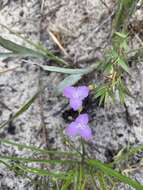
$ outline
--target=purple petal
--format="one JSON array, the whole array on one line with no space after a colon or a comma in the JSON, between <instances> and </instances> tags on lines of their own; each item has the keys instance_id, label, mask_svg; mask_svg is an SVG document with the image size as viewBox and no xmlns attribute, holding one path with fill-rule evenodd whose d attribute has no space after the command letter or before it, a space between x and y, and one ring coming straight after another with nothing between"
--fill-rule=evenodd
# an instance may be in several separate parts
<instances>
[{"instance_id":1,"label":"purple petal","mask_svg":"<svg viewBox=\"0 0 143 190\"><path fill-rule=\"evenodd\" d=\"M86 86L79 86L81 87L77 87L76 92L77 90L78 97L82 100L88 96L89 92L89 88Z\"/></svg>"},{"instance_id":2,"label":"purple petal","mask_svg":"<svg viewBox=\"0 0 143 190\"><path fill-rule=\"evenodd\" d=\"M92 132L89 126L84 126L86 127L81 128L77 131L79 131L79 133L83 139L88 140L92 139Z\"/></svg>"},{"instance_id":3,"label":"purple petal","mask_svg":"<svg viewBox=\"0 0 143 190\"><path fill-rule=\"evenodd\" d=\"M76 119L77 124L78 123L81 123L82 125L86 125L88 122L89 121L88 114L80 114Z\"/></svg>"},{"instance_id":4,"label":"purple petal","mask_svg":"<svg viewBox=\"0 0 143 190\"><path fill-rule=\"evenodd\" d=\"M64 90L63 95L68 98L73 98L76 91L76 88L74 87L66 87Z\"/></svg>"},{"instance_id":5,"label":"purple petal","mask_svg":"<svg viewBox=\"0 0 143 190\"><path fill-rule=\"evenodd\" d=\"M70 99L70 103L71 109L72 107L74 111L75 111L81 108L82 106L82 100L78 99L77 99L73 98L75 99Z\"/></svg>"},{"instance_id":6,"label":"purple petal","mask_svg":"<svg viewBox=\"0 0 143 190\"><path fill-rule=\"evenodd\" d=\"M77 125L76 122L72 122L66 129L66 134L71 137L73 137L77 135L78 131Z\"/></svg>"}]
</instances>

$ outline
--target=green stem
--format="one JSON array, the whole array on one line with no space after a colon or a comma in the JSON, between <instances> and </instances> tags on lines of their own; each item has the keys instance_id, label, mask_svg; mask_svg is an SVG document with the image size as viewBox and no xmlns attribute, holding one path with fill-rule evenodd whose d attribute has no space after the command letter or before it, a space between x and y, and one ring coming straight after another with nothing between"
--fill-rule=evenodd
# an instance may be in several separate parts
<instances>
[{"instance_id":1,"label":"green stem","mask_svg":"<svg viewBox=\"0 0 143 190\"><path fill-rule=\"evenodd\" d=\"M97 190L97 186L95 181L94 176L92 172L90 172L92 184L93 184L94 190Z\"/></svg>"},{"instance_id":2,"label":"green stem","mask_svg":"<svg viewBox=\"0 0 143 190\"><path fill-rule=\"evenodd\" d=\"M84 164L85 156L85 148L83 139L81 139L82 151L82 157L81 164Z\"/></svg>"}]
</instances>

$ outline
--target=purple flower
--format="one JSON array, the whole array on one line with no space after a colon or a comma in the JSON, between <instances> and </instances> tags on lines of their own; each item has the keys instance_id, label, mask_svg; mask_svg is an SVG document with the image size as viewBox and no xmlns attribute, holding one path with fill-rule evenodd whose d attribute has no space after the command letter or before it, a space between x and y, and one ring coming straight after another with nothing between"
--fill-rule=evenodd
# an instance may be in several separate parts
<instances>
[{"instance_id":1,"label":"purple flower","mask_svg":"<svg viewBox=\"0 0 143 190\"><path fill-rule=\"evenodd\" d=\"M66 129L66 134L71 137L74 137L78 135L82 137L82 138L86 140L90 140L92 137L92 133L90 127L88 125L88 120L89 122L88 115L86 114L80 114L76 119L76 120L69 125Z\"/></svg>"},{"instance_id":2,"label":"purple flower","mask_svg":"<svg viewBox=\"0 0 143 190\"><path fill-rule=\"evenodd\" d=\"M75 111L81 108L82 106L82 101L88 96L89 92L89 88L85 86L82 86L78 87L66 87L64 90L64 91L63 95L68 98L69 98L71 109L72 107L74 111Z\"/></svg>"}]
</instances>

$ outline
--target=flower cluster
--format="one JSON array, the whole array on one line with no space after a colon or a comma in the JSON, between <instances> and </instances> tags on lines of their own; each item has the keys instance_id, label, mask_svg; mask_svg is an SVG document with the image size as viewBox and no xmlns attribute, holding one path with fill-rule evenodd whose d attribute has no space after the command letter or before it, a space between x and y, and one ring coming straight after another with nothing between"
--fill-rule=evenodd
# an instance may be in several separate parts
<instances>
[{"instance_id":1,"label":"flower cluster","mask_svg":"<svg viewBox=\"0 0 143 190\"><path fill-rule=\"evenodd\" d=\"M89 114L81 114L70 124L69 125L66 129L66 134L71 137L74 137L78 135L82 137L85 140L90 140L92 137L92 133L90 127L88 125L88 120L89 122L88 115ZM82 103L84 99L88 96L89 92L89 88L85 86L82 86L78 87L66 87L64 90L63 95L69 99L70 107L73 108L74 111L80 110L82 107Z\"/></svg>"}]
</instances>

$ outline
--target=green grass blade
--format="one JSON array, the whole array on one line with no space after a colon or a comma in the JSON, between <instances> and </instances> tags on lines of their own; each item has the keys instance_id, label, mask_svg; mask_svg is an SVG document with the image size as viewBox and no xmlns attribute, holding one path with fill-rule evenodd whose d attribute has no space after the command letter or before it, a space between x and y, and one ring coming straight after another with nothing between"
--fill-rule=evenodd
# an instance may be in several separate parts
<instances>
[{"instance_id":1,"label":"green grass blade","mask_svg":"<svg viewBox=\"0 0 143 190\"><path fill-rule=\"evenodd\" d=\"M10 169L11 167L11 166L2 160L0 160L0 164L1 163L6 166L6 167Z\"/></svg>"},{"instance_id":2,"label":"green grass blade","mask_svg":"<svg viewBox=\"0 0 143 190\"><path fill-rule=\"evenodd\" d=\"M136 3L137 5L138 0L118 0L118 5L114 21L113 22L113 29L117 31L120 31L124 29L124 30L128 29L126 28L127 26L127 21L133 12L135 8Z\"/></svg>"},{"instance_id":3,"label":"green grass blade","mask_svg":"<svg viewBox=\"0 0 143 190\"><path fill-rule=\"evenodd\" d=\"M18 170L14 167L8 164L2 160L0 160L0 164L1 163L11 170L12 171L16 173L16 175L19 175L31 181L29 182L34 185L39 185L41 187L42 186L43 187L47 187L47 186L46 182L44 185L40 180L37 180L33 179L27 175L24 174L22 170L22 173L18 172Z\"/></svg>"},{"instance_id":4,"label":"green grass blade","mask_svg":"<svg viewBox=\"0 0 143 190\"><path fill-rule=\"evenodd\" d=\"M0 143L9 145L14 146L20 149L26 149L36 152L38 152L42 154L58 154L64 156L64 155L67 156L74 156L79 157L79 154L72 152L68 152L53 150L42 149L31 145L21 144L17 143L4 139L0 139Z\"/></svg>"},{"instance_id":5,"label":"green grass blade","mask_svg":"<svg viewBox=\"0 0 143 190\"><path fill-rule=\"evenodd\" d=\"M129 74L130 74L129 67L125 61L123 56L122 56L114 49L112 49L112 53L111 56L113 60L116 60L116 64L117 64L125 71Z\"/></svg>"},{"instance_id":6,"label":"green grass blade","mask_svg":"<svg viewBox=\"0 0 143 190\"><path fill-rule=\"evenodd\" d=\"M33 103L37 98L39 96L40 92L37 92L34 96L27 101L15 114L7 121L0 125L0 129L1 129L6 126L9 122L13 121L13 120L21 115L26 111L27 111L27 110Z\"/></svg>"},{"instance_id":7,"label":"green grass blade","mask_svg":"<svg viewBox=\"0 0 143 190\"><path fill-rule=\"evenodd\" d=\"M79 173L79 181L78 186L79 190L81 190L81 189L83 182L84 174L84 170L82 164L80 164Z\"/></svg>"},{"instance_id":8,"label":"green grass blade","mask_svg":"<svg viewBox=\"0 0 143 190\"><path fill-rule=\"evenodd\" d=\"M108 190L107 185L106 187L106 183L104 177L102 173L98 174L97 176L100 184L101 190Z\"/></svg>"},{"instance_id":9,"label":"green grass blade","mask_svg":"<svg viewBox=\"0 0 143 190\"><path fill-rule=\"evenodd\" d=\"M26 157L22 157L10 156L0 155L0 159L9 160L17 161L21 161L27 163L37 163L52 164L71 164L71 165L79 162L76 160L53 160L39 159L30 158Z\"/></svg>"},{"instance_id":10,"label":"green grass blade","mask_svg":"<svg viewBox=\"0 0 143 190\"><path fill-rule=\"evenodd\" d=\"M26 167L19 164L15 164L15 166L27 173L35 174L39 176L47 176L55 178L63 179L67 179L66 178L68 174L63 172L50 172L47 170L36 168L30 167Z\"/></svg>"},{"instance_id":11,"label":"green grass blade","mask_svg":"<svg viewBox=\"0 0 143 190\"><path fill-rule=\"evenodd\" d=\"M65 181L66 182L62 185L61 190L67 190L70 185L72 184L74 176L74 170L72 170L71 173L70 173Z\"/></svg>"},{"instance_id":12,"label":"green grass blade","mask_svg":"<svg viewBox=\"0 0 143 190\"><path fill-rule=\"evenodd\" d=\"M40 43L36 44L37 43L34 43L28 39L25 39L27 38L21 36L19 33L12 30L8 27L0 23L1 26L6 29L11 33L23 40L23 41L28 43L30 45L34 47L37 51L43 55L44 55L45 58L49 58L49 59L54 61L58 63L61 63L67 65L69 64L62 59L57 56L56 56L46 48Z\"/></svg>"},{"instance_id":13,"label":"green grass blade","mask_svg":"<svg viewBox=\"0 0 143 190\"><path fill-rule=\"evenodd\" d=\"M128 159L130 157L138 153L139 152L143 151L143 145L140 145L140 146L133 148L127 148L121 149L123 150L119 152L114 158L114 161L110 164L112 165L120 162L124 160L124 161Z\"/></svg>"},{"instance_id":14,"label":"green grass blade","mask_svg":"<svg viewBox=\"0 0 143 190\"><path fill-rule=\"evenodd\" d=\"M48 66L36 64L36 65L40 66L43 70L48 71L61 73L68 74L74 74L72 75L77 74L87 74L95 70L97 67L99 63L96 63L86 68L82 69L77 69L65 68L53 66Z\"/></svg>"},{"instance_id":15,"label":"green grass blade","mask_svg":"<svg viewBox=\"0 0 143 190\"><path fill-rule=\"evenodd\" d=\"M88 180L86 175L84 179L80 190L85 190L86 187L85 187Z\"/></svg>"},{"instance_id":16,"label":"green grass blade","mask_svg":"<svg viewBox=\"0 0 143 190\"><path fill-rule=\"evenodd\" d=\"M97 168L108 176L117 178L120 181L131 186L137 190L142 190L143 188L143 186L136 181L131 179L128 177L123 175L107 166L108 165L104 164L97 160L89 160L88 163L91 166Z\"/></svg>"},{"instance_id":17,"label":"green grass blade","mask_svg":"<svg viewBox=\"0 0 143 190\"><path fill-rule=\"evenodd\" d=\"M43 58L45 57L44 54L41 53L37 51L33 50L29 48L27 48L23 46L19 45L15 43L0 36L0 45L4 48L8 50L14 52L12 53L19 54L21 56L27 56L39 58Z\"/></svg>"},{"instance_id":18,"label":"green grass blade","mask_svg":"<svg viewBox=\"0 0 143 190\"><path fill-rule=\"evenodd\" d=\"M91 180L93 187L94 188L92 189L97 190L96 184L93 173L91 171L90 174Z\"/></svg>"},{"instance_id":19,"label":"green grass blade","mask_svg":"<svg viewBox=\"0 0 143 190\"><path fill-rule=\"evenodd\" d=\"M95 93L94 97L97 98L103 95L105 95L106 92L108 87L106 84L102 84L104 85L101 85L95 88Z\"/></svg>"},{"instance_id":20,"label":"green grass blade","mask_svg":"<svg viewBox=\"0 0 143 190\"><path fill-rule=\"evenodd\" d=\"M118 65L120 65L124 71L125 71L129 74L130 74L129 69L129 67L125 61L120 57L119 56L117 61Z\"/></svg>"},{"instance_id":21,"label":"green grass blade","mask_svg":"<svg viewBox=\"0 0 143 190\"><path fill-rule=\"evenodd\" d=\"M73 190L78 190L78 186L79 174L79 167L78 164L75 170L74 177L74 181Z\"/></svg>"},{"instance_id":22,"label":"green grass blade","mask_svg":"<svg viewBox=\"0 0 143 190\"><path fill-rule=\"evenodd\" d=\"M71 185L72 181L69 179L67 180L66 181L62 187L61 186L61 190L67 190L70 185Z\"/></svg>"}]
</instances>

